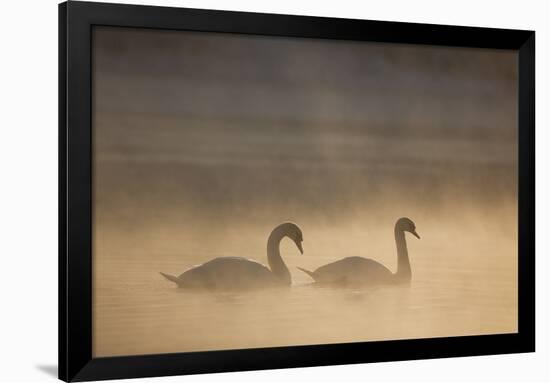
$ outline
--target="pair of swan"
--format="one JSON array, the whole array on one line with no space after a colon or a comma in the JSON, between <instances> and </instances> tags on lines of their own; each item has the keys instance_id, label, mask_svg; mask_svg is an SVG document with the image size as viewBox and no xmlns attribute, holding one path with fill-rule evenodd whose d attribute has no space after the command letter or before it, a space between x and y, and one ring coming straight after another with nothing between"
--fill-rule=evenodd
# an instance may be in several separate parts
<instances>
[{"instance_id":1,"label":"pair of swan","mask_svg":"<svg viewBox=\"0 0 550 383\"><path fill-rule=\"evenodd\" d=\"M164 277L183 288L193 288L223 290L238 289L251 289L264 287L287 286L291 285L291 275L280 254L279 247L280 242L283 238L287 237L294 241L299 251L303 254L302 242L304 238L299 227L293 223L283 223L275 228L269 236L267 246L267 255L269 268L255 261L239 257L220 257L194 267L177 276L170 275L160 272ZM414 222L407 218L400 218L395 225L394 232L397 249L398 263L397 272L393 273L383 265L371 259L360 257L348 257L320 267L313 271L297 268L309 275L317 284L338 286L377 285L396 283L406 283L411 281L411 270L405 237L405 232L409 232L419 239Z\"/></svg>"}]
</instances>

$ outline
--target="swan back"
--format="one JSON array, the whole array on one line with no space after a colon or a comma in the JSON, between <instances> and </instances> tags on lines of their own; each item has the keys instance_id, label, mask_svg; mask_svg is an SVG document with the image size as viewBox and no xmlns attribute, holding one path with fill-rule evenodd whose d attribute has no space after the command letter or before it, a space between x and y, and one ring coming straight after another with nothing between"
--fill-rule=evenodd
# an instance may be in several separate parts
<instances>
[{"instance_id":1,"label":"swan back","mask_svg":"<svg viewBox=\"0 0 550 383\"><path fill-rule=\"evenodd\" d=\"M316 282L327 284L346 285L357 285L378 284L385 283L391 280L392 276L391 271L381 264L371 259L360 257L348 257L320 267L314 272Z\"/></svg>"},{"instance_id":2,"label":"swan back","mask_svg":"<svg viewBox=\"0 0 550 383\"><path fill-rule=\"evenodd\" d=\"M219 257L200 265L192 268L184 272L178 277L181 287L214 289L218 290L223 289L246 289L273 286L281 284L269 269L260 263L249 259L238 257Z\"/></svg>"}]
</instances>

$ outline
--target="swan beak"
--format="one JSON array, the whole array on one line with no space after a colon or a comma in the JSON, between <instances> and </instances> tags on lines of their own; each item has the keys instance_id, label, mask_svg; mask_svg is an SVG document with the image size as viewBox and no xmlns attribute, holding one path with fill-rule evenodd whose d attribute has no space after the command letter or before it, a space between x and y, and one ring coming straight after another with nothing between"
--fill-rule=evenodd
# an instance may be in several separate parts
<instances>
[{"instance_id":1,"label":"swan beak","mask_svg":"<svg viewBox=\"0 0 550 383\"><path fill-rule=\"evenodd\" d=\"M420 238L419 234L415 231L411 231L411 235L412 234L419 239L420 239Z\"/></svg>"},{"instance_id":2,"label":"swan beak","mask_svg":"<svg viewBox=\"0 0 550 383\"><path fill-rule=\"evenodd\" d=\"M300 241L296 241L296 244L301 254L303 254L302 242Z\"/></svg>"}]
</instances>

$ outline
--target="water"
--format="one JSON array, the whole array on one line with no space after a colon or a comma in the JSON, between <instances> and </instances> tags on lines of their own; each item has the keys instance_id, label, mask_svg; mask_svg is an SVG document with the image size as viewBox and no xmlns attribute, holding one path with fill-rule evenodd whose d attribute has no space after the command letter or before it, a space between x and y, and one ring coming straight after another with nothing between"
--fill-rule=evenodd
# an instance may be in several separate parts
<instances>
[{"instance_id":1,"label":"water","mask_svg":"<svg viewBox=\"0 0 550 383\"><path fill-rule=\"evenodd\" d=\"M338 40L289 39L277 37L99 27L94 29L93 78L93 352L95 356L129 355L517 332L517 51L369 43ZM304 234L304 256L286 239L281 244L281 253L293 276L293 286L287 289L214 294L179 290L158 273L178 274L192 266L220 256L242 256L266 263L266 240L272 228L288 219L300 225ZM411 287L356 290L316 288L296 266L312 269L347 256L368 256L395 270L397 260L392 225L403 215L413 219L422 240L407 236L413 275Z\"/></svg>"},{"instance_id":2,"label":"water","mask_svg":"<svg viewBox=\"0 0 550 383\"><path fill-rule=\"evenodd\" d=\"M413 272L413 281L410 287L387 287L371 289L340 289L315 287L308 276L295 269L298 265L311 269L348 255L370 256L395 270L396 258L392 230L373 229L365 231L350 225L335 229L320 225L304 228L305 254L301 257L289 240L282 240L281 251L293 277L293 287L268 290L233 293L193 292L179 289L159 275L158 271L178 274L188 267L220 255L243 255L266 263L265 245L259 234L247 227L250 238L244 237L242 228L220 235L220 245L230 253L223 254L214 246L185 239L185 234L180 235L181 247L191 249L189 253L158 253L127 241L131 254L103 252L95 257L94 284L94 356L128 355L298 345L517 332L517 255L514 236L483 232L476 226L459 226L443 235L435 234L436 225L416 224L423 240L407 237ZM155 240L151 237L140 238L139 244L151 241L151 249L168 247L166 233ZM198 248L213 250L201 254ZM451 240L458 233L463 238Z\"/></svg>"}]
</instances>

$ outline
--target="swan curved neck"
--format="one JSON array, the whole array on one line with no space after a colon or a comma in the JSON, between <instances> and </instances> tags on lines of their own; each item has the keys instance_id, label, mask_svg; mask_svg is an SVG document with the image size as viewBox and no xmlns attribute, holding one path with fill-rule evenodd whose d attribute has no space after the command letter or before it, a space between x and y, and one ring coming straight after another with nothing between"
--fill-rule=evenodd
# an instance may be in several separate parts
<instances>
[{"instance_id":1,"label":"swan curved neck","mask_svg":"<svg viewBox=\"0 0 550 383\"><path fill-rule=\"evenodd\" d=\"M405 237L404 231L400 229L396 225L394 232L397 250L398 261L397 268L397 272L394 274L397 280L403 282L410 282L412 274L408 253Z\"/></svg>"},{"instance_id":2,"label":"swan curved neck","mask_svg":"<svg viewBox=\"0 0 550 383\"><path fill-rule=\"evenodd\" d=\"M277 227L279 228L275 228L269 237L267 245L267 251L268 263L271 270L283 283L290 285L291 283L291 278L290 273L280 254L280 241L286 236L286 232L283 228Z\"/></svg>"}]
</instances>

